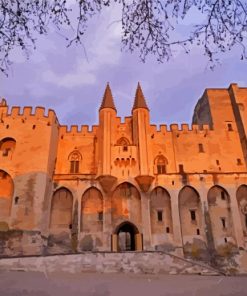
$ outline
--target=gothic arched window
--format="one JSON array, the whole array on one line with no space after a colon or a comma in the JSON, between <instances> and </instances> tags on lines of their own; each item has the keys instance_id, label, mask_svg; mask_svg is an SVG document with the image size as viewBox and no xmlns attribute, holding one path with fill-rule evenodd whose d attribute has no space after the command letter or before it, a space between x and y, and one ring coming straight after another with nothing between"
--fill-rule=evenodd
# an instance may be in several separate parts
<instances>
[{"instance_id":1,"label":"gothic arched window","mask_svg":"<svg viewBox=\"0 0 247 296\"><path fill-rule=\"evenodd\" d=\"M79 173L80 162L82 158L80 153L78 151L74 151L69 155L70 167L70 173Z\"/></svg>"},{"instance_id":2,"label":"gothic arched window","mask_svg":"<svg viewBox=\"0 0 247 296\"><path fill-rule=\"evenodd\" d=\"M16 145L16 141L12 138L5 138L0 141L0 150L2 154L3 158L4 157L12 156L12 154L14 151Z\"/></svg>"},{"instance_id":3,"label":"gothic arched window","mask_svg":"<svg viewBox=\"0 0 247 296\"><path fill-rule=\"evenodd\" d=\"M120 138L117 142L117 146L118 145L123 147L123 151L128 151L128 147L130 144L128 140L129 139L127 139L124 137Z\"/></svg>"},{"instance_id":4,"label":"gothic arched window","mask_svg":"<svg viewBox=\"0 0 247 296\"><path fill-rule=\"evenodd\" d=\"M167 159L162 155L160 155L155 158L154 166L155 164L154 170L154 174L165 174L166 172L166 167L168 163Z\"/></svg>"}]
</instances>

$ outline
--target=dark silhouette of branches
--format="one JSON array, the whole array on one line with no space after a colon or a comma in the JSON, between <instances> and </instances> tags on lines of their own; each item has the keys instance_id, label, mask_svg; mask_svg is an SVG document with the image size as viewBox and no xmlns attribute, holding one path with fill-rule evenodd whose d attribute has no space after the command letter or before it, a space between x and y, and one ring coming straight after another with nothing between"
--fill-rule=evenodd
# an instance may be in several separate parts
<instances>
[{"instance_id":1,"label":"dark silhouette of branches","mask_svg":"<svg viewBox=\"0 0 247 296\"><path fill-rule=\"evenodd\" d=\"M154 55L159 62L171 59L174 48L181 47L188 53L193 44L202 46L212 66L217 62L218 54L231 50L235 45L239 45L242 59L246 59L247 15L247 1L231 0L147 0L74 0L74 6L69 6L68 0L0 0L0 70L7 75L11 61L11 53L16 48L21 48L28 58L31 52L35 48L36 40L39 35L47 34L51 26L55 26L57 30L72 28L70 36L65 36L69 46L75 43L80 43L87 28L89 18L98 13L106 6L110 6L115 2L122 6L122 41L123 47L131 52L138 51L142 61L145 61L148 55ZM177 24L183 20L193 6L202 12L202 19L199 24L195 24L189 35L181 39L176 40L173 33ZM77 13L76 28L72 27L71 12L72 8Z\"/></svg>"}]
</instances>

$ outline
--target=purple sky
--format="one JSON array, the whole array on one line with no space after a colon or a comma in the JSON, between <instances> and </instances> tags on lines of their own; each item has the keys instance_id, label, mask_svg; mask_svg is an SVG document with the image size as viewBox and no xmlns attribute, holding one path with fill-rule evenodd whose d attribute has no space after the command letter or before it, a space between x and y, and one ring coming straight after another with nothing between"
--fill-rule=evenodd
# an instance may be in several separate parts
<instances>
[{"instance_id":1,"label":"purple sky","mask_svg":"<svg viewBox=\"0 0 247 296\"><path fill-rule=\"evenodd\" d=\"M12 56L13 64L8 79L0 73L0 96L6 98L9 105L26 106L42 106L56 110L60 124L98 124L98 109L100 105L106 84L109 80L119 117L129 116L132 108L137 82L140 81L151 115L151 122L155 124L190 123L195 104L202 94L205 88L228 87L231 82L236 82L242 87L247 86L247 61L240 61L240 52L236 49L221 57L222 66L217 66L214 72L207 68L207 60L203 54L202 49L198 47L192 48L191 54L186 54L179 48L171 61L160 64L150 57L144 65L139 59L138 55L121 51L121 26L119 22L113 22L120 19L120 9L114 7L93 18L83 39L85 51L82 46L73 46L66 49L66 41L54 30L42 38L38 37L37 48L28 60L17 50ZM176 35L181 37L189 29L190 25L202 17L199 12L191 11L183 24L179 26Z\"/></svg>"}]
</instances>

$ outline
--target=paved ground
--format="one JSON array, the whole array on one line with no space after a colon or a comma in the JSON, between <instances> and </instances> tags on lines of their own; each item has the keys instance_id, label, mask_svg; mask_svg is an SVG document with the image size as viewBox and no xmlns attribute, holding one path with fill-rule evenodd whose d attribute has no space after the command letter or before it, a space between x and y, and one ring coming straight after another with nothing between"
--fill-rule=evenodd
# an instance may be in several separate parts
<instances>
[{"instance_id":1,"label":"paved ground","mask_svg":"<svg viewBox=\"0 0 247 296\"><path fill-rule=\"evenodd\" d=\"M124 274L110 274L88 273L75 274L61 273L55 273L47 274L36 272L29 272L14 271L10 272L0 272L0 296L76 296L141 296L152 296L189 295L202 296L227 295L242 296L247 295L247 277L199 276L183 275L146 275Z\"/></svg>"}]
</instances>

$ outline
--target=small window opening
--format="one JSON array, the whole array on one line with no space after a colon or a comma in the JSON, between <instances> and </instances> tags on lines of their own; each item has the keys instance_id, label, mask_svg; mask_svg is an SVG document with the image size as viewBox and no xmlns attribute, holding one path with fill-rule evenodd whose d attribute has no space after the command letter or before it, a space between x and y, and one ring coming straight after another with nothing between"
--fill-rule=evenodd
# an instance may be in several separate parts
<instances>
[{"instance_id":1,"label":"small window opening","mask_svg":"<svg viewBox=\"0 0 247 296\"><path fill-rule=\"evenodd\" d=\"M195 221L196 219L196 215L195 210L190 210L191 218L192 221Z\"/></svg>"},{"instance_id":2,"label":"small window opening","mask_svg":"<svg viewBox=\"0 0 247 296\"><path fill-rule=\"evenodd\" d=\"M15 204L18 204L19 198L17 195L15 198Z\"/></svg>"},{"instance_id":3,"label":"small window opening","mask_svg":"<svg viewBox=\"0 0 247 296\"><path fill-rule=\"evenodd\" d=\"M198 143L199 153L203 153L204 151L204 149L203 144L200 143L199 145Z\"/></svg>"},{"instance_id":4,"label":"small window opening","mask_svg":"<svg viewBox=\"0 0 247 296\"><path fill-rule=\"evenodd\" d=\"M9 127L8 123L6 126L6 129L10 128Z\"/></svg>"},{"instance_id":5,"label":"small window opening","mask_svg":"<svg viewBox=\"0 0 247 296\"><path fill-rule=\"evenodd\" d=\"M179 164L179 173L183 173L184 172L184 168L182 164Z\"/></svg>"},{"instance_id":6,"label":"small window opening","mask_svg":"<svg viewBox=\"0 0 247 296\"><path fill-rule=\"evenodd\" d=\"M228 129L228 131L233 131L232 124L228 123L227 125Z\"/></svg>"},{"instance_id":7,"label":"small window opening","mask_svg":"<svg viewBox=\"0 0 247 296\"><path fill-rule=\"evenodd\" d=\"M200 235L200 229L197 229L197 235Z\"/></svg>"},{"instance_id":8,"label":"small window opening","mask_svg":"<svg viewBox=\"0 0 247 296\"><path fill-rule=\"evenodd\" d=\"M101 212L98 212L98 221L103 221L103 211L99 211Z\"/></svg>"},{"instance_id":9,"label":"small window opening","mask_svg":"<svg viewBox=\"0 0 247 296\"><path fill-rule=\"evenodd\" d=\"M226 227L226 222L225 218L221 218L222 226L225 230Z\"/></svg>"},{"instance_id":10,"label":"small window opening","mask_svg":"<svg viewBox=\"0 0 247 296\"><path fill-rule=\"evenodd\" d=\"M79 161L71 161L70 164L70 173L78 173L79 171Z\"/></svg>"},{"instance_id":11,"label":"small window opening","mask_svg":"<svg viewBox=\"0 0 247 296\"><path fill-rule=\"evenodd\" d=\"M221 199L224 200L225 200L225 192L223 191L221 191Z\"/></svg>"},{"instance_id":12,"label":"small window opening","mask_svg":"<svg viewBox=\"0 0 247 296\"><path fill-rule=\"evenodd\" d=\"M225 243L227 243L227 238L224 238Z\"/></svg>"},{"instance_id":13,"label":"small window opening","mask_svg":"<svg viewBox=\"0 0 247 296\"><path fill-rule=\"evenodd\" d=\"M220 164L219 160L216 160L216 164L219 165Z\"/></svg>"},{"instance_id":14,"label":"small window opening","mask_svg":"<svg viewBox=\"0 0 247 296\"><path fill-rule=\"evenodd\" d=\"M32 129L35 129L36 127L36 125L34 125L33 124Z\"/></svg>"},{"instance_id":15,"label":"small window opening","mask_svg":"<svg viewBox=\"0 0 247 296\"><path fill-rule=\"evenodd\" d=\"M163 165L158 164L157 167L157 173L160 174L165 174L166 172L166 167L167 166Z\"/></svg>"},{"instance_id":16,"label":"small window opening","mask_svg":"<svg viewBox=\"0 0 247 296\"><path fill-rule=\"evenodd\" d=\"M242 165L241 159L238 158L237 161L237 165Z\"/></svg>"},{"instance_id":17,"label":"small window opening","mask_svg":"<svg viewBox=\"0 0 247 296\"><path fill-rule=\"evenodd\" d=\"M72 224L69 224L69 229L72 229Z\"/></svg>"},{"instance_id":18,"label":"small window opening","mask_svg":"<svg viewBox=\"0 0 247 296\"><path fill-rule=\"evenodd\" d=\"M166 227L166 233L170 233L170 231L169 227Z\"/></svg>"},{"instance_id":19,"label":"small window opening","mask_svg":"<svg viewBox=\"0 0 247 296\"><path fill-rule=\"evenodd\" d=\"M159 210L157 212L157 218L159 222L162 222L163 220L163 211Z\"/></svg>"},{"instance_id":20,"label":"small window opening","mask_svg":"<svg viewBox=\"0 0 247 296\"><path fill-rule=\"evenodd\" d=\"M172 184L173 186L175 183L173 179Z\"/></svg>"},{"instance_id":21,"label":"small window opening","mask_svg":"<svg viewBox=\"0 0 247 296\"><path fill-rule=\"evenodd\" d=\"M128 146L123 146L123 151L128 151Z\"/></svg>"}]
</instances>

